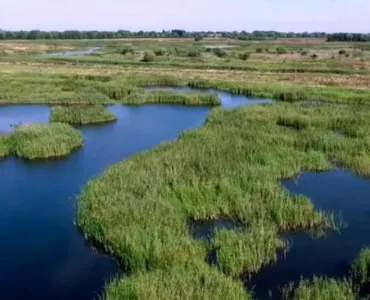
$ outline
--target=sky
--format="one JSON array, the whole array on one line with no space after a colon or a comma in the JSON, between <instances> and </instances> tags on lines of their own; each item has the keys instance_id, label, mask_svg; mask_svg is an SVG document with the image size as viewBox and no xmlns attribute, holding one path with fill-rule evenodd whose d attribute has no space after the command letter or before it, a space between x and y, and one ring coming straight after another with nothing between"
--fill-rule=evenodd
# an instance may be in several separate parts
<instances>
[{"instance_id":1,"label":"sky","mask_svg":"<svg viewBox=\"0 0 370 300\"><path fill-rule=\"evenodd\" d=\"M346 32L370 32L370 0L0 0L0 28L6 30L29 30L33 29L48 30L115 30L122 29L134 31L143 30L184 29L190 31L212 30L239 31L268 30L301 32L305 31Z\"/></svg>"}]
</instances>

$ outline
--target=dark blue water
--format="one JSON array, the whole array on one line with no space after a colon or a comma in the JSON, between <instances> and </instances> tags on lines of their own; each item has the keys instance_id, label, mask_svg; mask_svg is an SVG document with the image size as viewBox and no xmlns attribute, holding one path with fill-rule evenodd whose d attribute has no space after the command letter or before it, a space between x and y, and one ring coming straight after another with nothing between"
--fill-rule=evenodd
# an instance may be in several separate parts
<instances>
[{"instance_id":1,"label":"dark blue water","mask_svg":"<svg viewBox=\"0 0 370 300\"><path fill-rule=\"evenodd\" d=\"M360 251L363 246L370 246L370 179L364 179L344 170L334 170L326 173L304 173L298 179L286 181L283 185L294 194L302 194L308 196L316 206L324 210L342 214L343 221L347 223L347 228L341 230L340 234L332 232L325 239L313 240L305 233L298 233L290 236L291 248L285 259L281 257L274 266L267 267L252 278L252 282L247 284L249 287L253 286L258 299L269 299L267 291L272 290L275 299L280 299L278 285L283 286L291 281L298 282L302 276L311 279L314 275L341 278L348 275L351 262Z\"/></svg>"},{"instance_id":2,"label":"dark blue water","mask_svg":"<svg viewBox=\"0 0 370 300\"><path fill-rule=\"evenodd\" d=\"M111 111L117 115L119 121L109 124L83 127L84 145L83 149L73 153L64 159L32 162L10 157L0 161L0 239L2 243L0 250L0 284L1 296L5 299L92 299L101 293L104 283L118 272L118 268L113 260L94 251L85 241L82 234L73 224L76 214L76 197L87 181L103 172L109 165L119 162L135 153L152 148L163 142L176 139L183 130L194 128L203 124L210 110L210 107L187 107L179 105L166 105L128 106L115 105L110 107ZM48 121L50 110L48 106L8 106L0 107L0 132L10 132L15 128L10 125L35 123ZM246 97L220 93L224 106L229 107L258 103Z\"/></svg>"},{"instance_id":3,"label":"dark blue water","mask_svg":"<svg viewBox=\"0 0 370 300\"><path fill-rule=\"evenodd\" d=\"M8 133L14 130L14 125L24 125L34 123L48 123L50 114L50 109L48 106L36 105L20 105L18 106L0 106L0 133Z\"/></svg>"},{"instance_id":4,"label":"dark blue water","mask_svg":"<svg viewBox=\"0 0 370 300\"><path fill-rule=\"evenodd\" d=\"M226 229L227 230L244 229L245 226L244 226L236 221L229 219L217 219L213 220L202 220L192 221L190 224L190 232L193 237L197 239L204 239L208 240L212 238L216 230Z\"/></svg>"},{"instance_id":5,"label":"dark blue water","mask_svg":"<svg viewBox=\"0 0 370 300\"><path fill-rule=\"evenodd\" d=\"M86 244L82 235L73 224L76 212L76 196L88 180L104 171L109 165L120 161L135 153L154 147L164 141L173 140L185 129L193 128L203 123L209 111L207 107L160 106L152 105L139 107L114 106L110 108L118 117L118 122L101 126L87 127L83 129L85 144L83 149L62 160L38 162L29 162L14 158L10 158L0 161L0 238L1 242L0 253L0 288L2 299L91 299L101 291L105 280L116 274L118 270L114 261L96 253ZM8 129L8 121L18 120L43 121L48 107L21 106L0 107L0 129ZM10 116L3 122L4 114Z\"/></svg>"},{"instance_id":6,"label":"dark blue water","mask_svg":"<svg viewBox=\"0 0 370 300\"><path fill-rule=\"evenodd\" d=\"M148 91L164 90L168 90L183 93L193 92L197 92L209 94L218 94L221 100L222 107L230 109L246 105L260 104L267 103L272 103L272 99L261 98L255 97L247 97L243 95L236 95L214 89L206 89L187 87L152 87L145 89Z\"/></svg>"},{"instance_id":7,"label":"dark blue water","mask_svg":"<svg viewBox=\"0 0 370 300\"><path fill-rule=\"evenodd\" d=\"M118 268L113 260L92 250L73 223L76 213L76 197L87 181L103 172L109 165L119 162L135 153L152 148L162 142L175 139L184 130L202 125L211 109L206 107L186 107L178 105L118 106L109 107L118 117L118 122L97 126L82 127L85 143L84 148L61 160L30 162L15 158L0 159L0 238L2 242L0 249L0 287L3 299L92 299L101 293L105 281L117 274ZM358 253L363 245L370 245L370 180L361 178L340 169L320 174L306 173L297 180L289 180L283 185L294 193L306 194L320 208L341 213L348 226L341 234L332 233L324 240L312 241L306 233L292 235L292 248L285 259L279 259L276 265L266 268L256 275L248 286L254 285L258 299L267 299L267 291L272 290L274 295L278 295L278 286L299 280L301 276L310 277L314 274L336 277L342 277L348 273L349 263ZM42 122L47 122L51 110L46 106L0 106L0 132L8 132L12 130L11 124ZM231 108L247 104L262 103L271 101L232 95L212 90L200 90L180 87L177 91L199 91L219 94L224 107ZM201 237L209 237L215 228L235 228L235 222L219 220L195 225L192 230Z\"/></svg>"}]
</instances>

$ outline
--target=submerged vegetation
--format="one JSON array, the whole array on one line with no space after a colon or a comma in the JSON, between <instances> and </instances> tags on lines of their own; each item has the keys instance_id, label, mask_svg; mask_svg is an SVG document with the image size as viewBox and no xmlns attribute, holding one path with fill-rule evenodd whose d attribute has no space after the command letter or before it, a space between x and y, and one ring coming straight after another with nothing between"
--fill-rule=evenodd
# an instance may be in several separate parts
<instances>
[{"instance_id":1,"label":"submerged vegetation","mask_svg":"<svg viewBox=\"0 0 370 300\"><path fill-rule=\"evenodd\" d=\"M75 106L63 107L61 106L53 108L51 113L50 120L51 122L55 122L73 124L79 125L90 124L95 124L111 122L115 121L117 119L115 115L109 111L103 106L96 105L94 106Z\"/></svg>"},{"instance_id":2,"label":"submerged vegetation","mask_svg":"<svg viewBox=\"0 0 370 300\"><path fill-rule=\"evenodd\" d=\"M25 159L41 159L64 156L76 149L82 147L83 143L82 133L72 128L70 125L57 123L51 124L39 124L18 126L12 134L8 138L8 154L12 154Z\"/></svg>"}]
</instances>

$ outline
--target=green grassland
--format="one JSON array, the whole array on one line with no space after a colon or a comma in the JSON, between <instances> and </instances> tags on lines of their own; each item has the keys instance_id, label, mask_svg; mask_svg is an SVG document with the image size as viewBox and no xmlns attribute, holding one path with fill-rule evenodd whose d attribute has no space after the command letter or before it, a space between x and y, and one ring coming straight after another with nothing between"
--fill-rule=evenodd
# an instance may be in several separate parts
<instances>
[{"instance_id":1,"label":"green grassland","mask_svg":"<svg viewBox=\"0 0 370 300\"><path fill-rule=\"evenodd\" d=\"M55 105L59 104L70 105L83 104L87 105L96 104L102 105L119 103L124 104L165 103L175 103L191 105L219 105L220 101L217 96L194 93L181 94L167 91L145 91L143 87L152 86L188 86L202 88L213 88L237 94L271 98L278 100L291 102L300 101L322 101L338 103L368 104L370 97L370 89L323 86L318 87L276 83L253 82L234 80L222 80L210 78L206 79L196 76L176 76L160 75L154 76L142 75L96 76L89 75L57 74L53 75L38 73L38 74L28 73L0 73L0 104L46 104Z\"/></svg>"},{"instance_id":2,"label":"green grassland","mask_svg":"<svg viewBox=\"0 0 370 300\"><path fill-rule=\"evenodd\" d=\"M269 41L243 41L224 39L206 39L197 43L192 39L127 39L129 40L81 41L64 41L64 43L55 41L40 41L28 43L21 41L22 48L29 46L29 51L17 51L20 47L14 42L10 41L0 43L0 48L5 53L0 60L7 61L30 61L83 64L103 64L136 67L159 68L167 67L177 69L181 68L230 70L276 72L295 72L334 73L346 75L353 74L370 74L370 58L369 43L357 43L343 42L327 43L321 39L284 39ZM80 50L92 46L101 48L98 52L84 56L54 56L40 55L48 52L73 49ZM150 53L150 59L144 59L146 53Z\"/></svg>"}]
</instances>

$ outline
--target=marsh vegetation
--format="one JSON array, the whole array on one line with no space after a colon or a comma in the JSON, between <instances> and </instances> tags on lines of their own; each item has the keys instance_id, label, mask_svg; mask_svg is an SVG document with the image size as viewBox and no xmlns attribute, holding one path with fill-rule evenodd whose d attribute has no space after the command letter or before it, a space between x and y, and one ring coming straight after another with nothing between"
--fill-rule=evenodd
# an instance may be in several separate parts
<instances>
[{"instance_id":1,"label":"marsh vegetation","mask_svg":"<svg viewBox=\"0 0 370 300\"><path fill-rule=\"evenodd\" d=\"M31 160L36 159L42 159L65 156L76 149L82 147L83 143L82 133L76 130L67 124L55 123L51 124L43 124L21 125L17 126L12 134L0 137L0 147L2 155L14 155L18 157Z\"/></svg>"},{"instance_id":2,"label":"marsh vegetation","mask_svg":"<svg viewBox=\"0 0 370 300\"><path fill-rule=\"evenodd\" d=\"M0 158L7 156L9 152L9 140L10 140L9 136L5 135L0 135Z\"/></svg>"},{"instance_id":3,"label":"marsh vegetation","mask_svg":"<svg viewBox=\"0 0 370 300\"><path fill-rule=\"evenodd\" d=\"M93 106L58 106L53 108L51 112L50 118L50 122L64 123L80 125L105 123L112 122L116 120L116 116L112 113L105 107L100 105L95 105Z\"/></svg>"},{"instance_id":4,"label":"marsh vegetation","mask_svg":"<svg viewBox=\"0 0 370 300\"><path fill-rule=\"evenodd\" d=\"M328 43L321 41L280 40L253 42L237 40L137 40L131 41L105 41L102 50L94 55L71 57L41 57L40 41L29 51L8 53L0 58L0 104L41 103L55 105L93 105L87 109L70 106L54 109L51 120L75 125L113 119L103 106L109 104L127 104L132 105L162 103L220 106L218 95L197 93L179 93L171 91L147 91L146 87L169 86L185 86L276 99L276 103L226 110L215 106L201 129L184 132L177 141L163 144L153 150L133 155L130 159L113 166L87 184L79 197L77 223L87 238L97 241L109 253L116 257L127 272L127 277L115 279L106 285L105 299L251 299L254 292L245 289L239 278L247 273L251 277L262 268L276 262L278 250L288 251L289 247L281 234L288 231L307 230L326 232L338 228L334 216L329 212L320 210L305 196L291 194L281 186L281 181L307 171L326 171L338 165L362 176L370 176L370 49L366 43ZM0 136L0 156L12 154L28 158L56 156L68 153L82 144L82 136L67 124L56 124L18 127L11 136ZM286 294L289 299L354 299L356 290L349 279L330 279L318 277L312 280L302 279L301 284ZM189 222L216 220L233 220L243 227L238 229L226 228L216 230L208 241L196 239L189 231ZM353 277L362 284L368 281L367 253L365 249L353 266ZM69 42L65 47L81 48L84 42ZM211 265L206 262L211 248L216 258ZM13 45L8 42L0 45L8 50ZM57 48L63 45L50 44Z\"/></svg>"},{"instance_id":5,"label":"marsh vegetation","mask_svg":"<svg viewBox=\"0 0 370 300\"><path fill-rule=\"evenodd\" d=\"M206 247L190 236L186 224L189 219L201 220L223 218L235 219L249 227L247 232L219 231L213 241L217 254L217 265L227 281L227 274L236 276L245 271L256 272L264 265L274 261L277 249L285 246L277 234L282 231L313 228L328 229L336 227L332 216L316 209L307 197L290 195L279 184L280 179L292 177L304 170L321 171L330 169L333 161L365 176L370 176L369 159L370 141L367 133L370 126L368 109L354 106L310 105L277 103L269 105L247 107L229 111L214 109L203 127L197 130L184 133L179 141L161 146L151 151L136 156L109 169L101 176L89 183L79 199L78 222L87 236L96 239L118 258L135 276L147 270L164 270L178 266L185 266L194 260L206 264ZM304 121L306 126L293 128L278 121L287 115L294 124ZM144 285L135 286L135 292L143 294ZM182 285L189 280L185 274L179 279ZM166 296L167 290L163 288L158 297ZM123 280L121 284L125 291L127 282ZM337 131L349 132L338 136Z\"/></svg>"}]
</instances>

